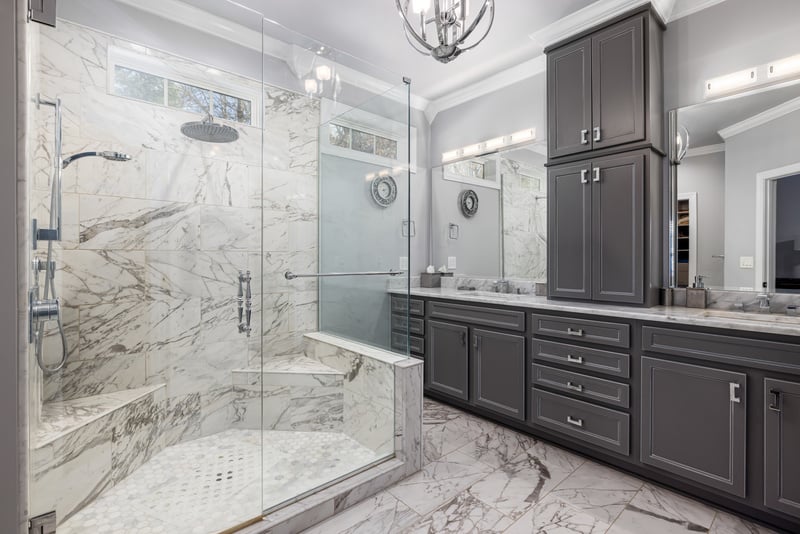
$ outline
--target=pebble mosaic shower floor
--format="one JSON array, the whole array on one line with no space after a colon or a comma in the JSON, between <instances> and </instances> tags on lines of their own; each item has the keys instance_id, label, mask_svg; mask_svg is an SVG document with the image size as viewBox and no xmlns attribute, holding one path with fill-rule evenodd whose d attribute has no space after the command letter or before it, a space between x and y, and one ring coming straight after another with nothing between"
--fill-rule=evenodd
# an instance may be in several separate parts
<instances>
[{"instance_id":1,"label":"pebble mosaic shower floor","mask_svg":"<svg viewBox=\"0 0 800 534\"><path fill-rule=\"evenodd\" d=\"M230 430L167 448L155 456L122 482L105 493L59 526L58 534L83 534L92 533L115 534L173 534L177 533L210 534L229 528L259 515L263 509L269 508L348 474L380 459L375 452L342 434L319 432ZM263 465L263 486L260 474Z\"/></svg>"}]
</instances>

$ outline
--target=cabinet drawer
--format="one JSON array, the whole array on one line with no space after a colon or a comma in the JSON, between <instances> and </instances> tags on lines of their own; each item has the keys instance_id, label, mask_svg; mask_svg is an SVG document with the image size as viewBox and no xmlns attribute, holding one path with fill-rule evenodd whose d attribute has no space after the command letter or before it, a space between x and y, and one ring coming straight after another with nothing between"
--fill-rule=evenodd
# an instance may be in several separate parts
<instances>
[{"instance_id":1,"label":"cabinet drawer","mask_svg":"<svg viewBox=\"0 0 800 534\"><path fill-rule=\"evenodd\" d=\"M429 301L429 314L432 318L463 322L478 326L486 326L522 332L525 331L525 313L520 311L482 307L445 302Z\"/></svg>"},{"instance_id":2,"label":"cabinet drawer","mask_svg":"<svg viewBox=\"0 0 800 534\"><path fill-rule=\"evenodd\" d=\"M424 336L424 319L405 316L407 315L396 314L392 314L391 325L392 331L398 331L405 332L407 328L409 333Z\"/></svg>"},{"instance_id":3,"label":"cabinet drawer","mask_svg":"<svg viewBox=\"0 0 800 534\"><path fill-rule=\"evenodd\" d=\"M630 348L630 326L626 324L546 315L532 314L532 326L534 335L554 337L624 348Z\"/></svg>"},{"instance_id":4,"label":"cabinet drawer","mask_svg":"<svg viewBox=\"0 0 800 534\"><path fill-rule=\"evenodd\" d=\"M589 370L595 372L622 378L630 378L630 355L582 347L555 342L543 341L534 339L532 353L534 362L545 362L561 364L572 368Z\"/></svg>"},{"instance_id":5,"label":"cabinet drawer","mask_svg":"<svg viewBox=\"0 0 800 534\"><path fill-rule=\"evenodd\" d=\"M629 455L629 415L618 411L533 388L531 400L531 422L535 425L539 425L568 435L594 445L625 455Z\"/></svg>"},{"instance_id":6,"label":"cabinet drawer","mask_svg":"<svg viewBox=\"0 0 800 534\"><path fill-rule=\"evenodd\" d=\"M545 386L574 394L588 400L602 402L623 408L629 408L629 386L620 383L541 365L533 364L533 386Z\"/></svg>"},{"instance_id":7,"label":"cabinet drawer","mask_svg":"<svg viewBox=\"0 0 800 534\"><path fill-rule=\"evenodd\" d=\"M416 316L424 316L425 310L425 304L423 300L417 299L407 299L404 297L393 296L391 303L391 311L394 313L404 314L405 313Z\"/></svg>"},{"instance_id":8,"label":"cabinet drawer","mask_svg":"<svg viewBox=\"0 0 800 534\"><path fill-rule=\"evenodd\" d=\"M425 343L424 338L419 337L412 335L407 337L405 333L392 332L391 337L391 344L393 349L402 352L408 351L414 354L420 355L424 355Z\"/></svg>"},{"instance_id":9,"label":"cabinet drawer","mask_svg":"<svg viewBox=\"0 0 800 534\"><path fill-rule=\"evenodd\" d=\"M793 344L758 340L722 335L656 327L644 326L642 330L643 336L643 351L689 357L707 362L713 361L736 365L796 374L800 374L800 344Z\"/></svg>"}]
</instances>

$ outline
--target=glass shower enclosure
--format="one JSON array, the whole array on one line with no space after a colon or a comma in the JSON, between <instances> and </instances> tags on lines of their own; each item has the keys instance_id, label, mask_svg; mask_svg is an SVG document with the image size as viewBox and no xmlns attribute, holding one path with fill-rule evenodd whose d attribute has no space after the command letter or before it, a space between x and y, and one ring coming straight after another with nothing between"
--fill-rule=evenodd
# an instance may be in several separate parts
<instances>
[{"instance_id":1,"label":"glass shower enclosure","mask_svg":"<svg viewBox=\"0 0 800 534\"><path fill-rule=\"evenodd\" d=\"M171 11L127 0L61 0L55 28L28 23L27 190L31 240L24 244L32 263L27 282L37 313L29 353L29 506L32 517L54 514L59 534L114 531L219 532L240 526L394 456L393 367L376 364L357 366L347 348L352 342L390 350L405 358L402 340L391 341L390 296L407 299L411 146L408 85L399 77L292 32L233 2L173 2Z\"/></svg>"}]
</instances>

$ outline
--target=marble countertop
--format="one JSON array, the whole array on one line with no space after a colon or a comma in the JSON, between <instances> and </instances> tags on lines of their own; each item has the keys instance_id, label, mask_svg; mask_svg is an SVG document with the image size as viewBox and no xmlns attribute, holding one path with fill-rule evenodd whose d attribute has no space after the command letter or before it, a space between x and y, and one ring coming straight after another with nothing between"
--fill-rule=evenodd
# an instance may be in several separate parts
<instances>
[{"instance_id":1,"label":"marble countertop","mask_svg":"<svg viewBox=\"0 0 800 534\"><path fill-rule=\"evenodd\" d=\"M447 299L479 304L489 304L513 306L548 311L556 311L617 318L729 329L779 335L800 336L800 318L777 314L765 314L715 309L701 309L659 306L650 308L644 308L614 305L549 300L545 297L531 295L501 294L484 291L470 291L440 288L411 288L411 296ZM405 289L394 289L389 292L396 294L405 294Z\"/></svg>"}]
</instances>

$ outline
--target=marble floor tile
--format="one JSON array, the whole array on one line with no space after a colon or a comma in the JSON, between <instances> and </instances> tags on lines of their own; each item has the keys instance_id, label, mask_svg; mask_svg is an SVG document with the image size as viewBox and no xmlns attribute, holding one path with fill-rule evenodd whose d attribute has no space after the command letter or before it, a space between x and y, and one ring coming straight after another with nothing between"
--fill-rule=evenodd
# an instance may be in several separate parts
<instances>
[{"instance_id":1,"label":"marble floor tile","mask_svg":"<svg viewBox=\"0 0 800 534\"><path fill-rule=\"evenodd\" d=\"M524 514L580 466L584 460L567 452L539 441L536 445L493 472L470 488L470 492L477 498L515 520Z\"/></svg>"},{"instance_id":2,"label":"marble floor tile","mask_svg":"<svg viewBox=\"0 0 800 534\"><path fill-rule=\"evenodd\" d=\"M552 495L574 507L592 515L599 520L610 524L615 520L625 507L634 497L643 485L643 481L615 470L590 461L587 461L553 490Z\"/></svg>"},{"instance_id":3,"label":"marble floor tile","mask_svg":"<svg viewBox=\"0 0 800 534\"><path fill-rule=\"evenodd\" d=\"M543 500L514 523L510 528L506 530L506 534L556 533L561 534L573 533L580 534L600 534L606 532L609 525L598 520L593 516L571 507L555 497L549 496ZM643 534L648 531L638 531L638 534Z\"/></svg>"},{"instance_id":4,"label":"marble floor tile","mask_svg":"<svg viewBox=\"0 0 800 534\"><path fill-rule=\"evenodd\" d=\"M406 534L433 534L444 533L453 534L502 533L513 523L511 519L476 498L468 492L461 493L408 530Z\"/></svg>"},{"instance_id":5,"label":"marble floor tile","mask_svg":"<svg viewBox=\"0 0 800 534\"><path fill-rule=\"evenodd\" d=\"M727 513L718 511L709 531L712 534L777 534L777 532L768 528Z\"/></svg>"},{"instance_id":6,"label":"marble floor tile","mask_svg":"<svg viewBox=\"0 0 800 534\"><path fill-rule=\"evenodd\" d=\"M422 470L389 489L390 493L405 503L420 515L430 513L491 472L492 468L475 460L466 454L456 451L436 461L424 466Z\"/></svg>"},{"instance_id":7,"label":"marble floor tile","mask_svg":"<svg viewBox=\"0 0 800 534\"><path fill-rule=\"evenodd\" d=\"M500 427L490 422L481 420L452 408L441 405L433 405L426 401L423 414L423 455L426 464L435 461L488 434Z\"/></svg>"},{"instance_id":8,"label":"marble floor tile","mask_svg":"<svg viewBox=\"0 0 800 534\"><path fill-rule=\"evenodd\" d=\"M304 534L355 534L390 533L401 532L418 521L421 517L406 505L387 492L383 491L347 509L333 517L305 531Z\"/></svg>"},{"instance_id":9,"label":"marble floor tile","mask_svg":"<svg viewBox=\"0 0 800 534\"><path fill-rule=\"evenodd\" d=\"M499 468L517 457L522 453L535 446L537 442L535 438L495 424L493 427L461 448L459 450L488 465Z\"/></svg>"},{"instance_id":10,"label":"marble floor tile","mask_svg":"<svg viewBox=\"0 0 800 534\"><path fill-rule=\"evenodd\" d=\"M609 530L609 534L637 534L647 532L662 534L677 534L687 532L707 532L711 526L715 516L715 511L708 506L665 489L646 484L625 508L616 521Z\"/></svg>"}]
</instances>

